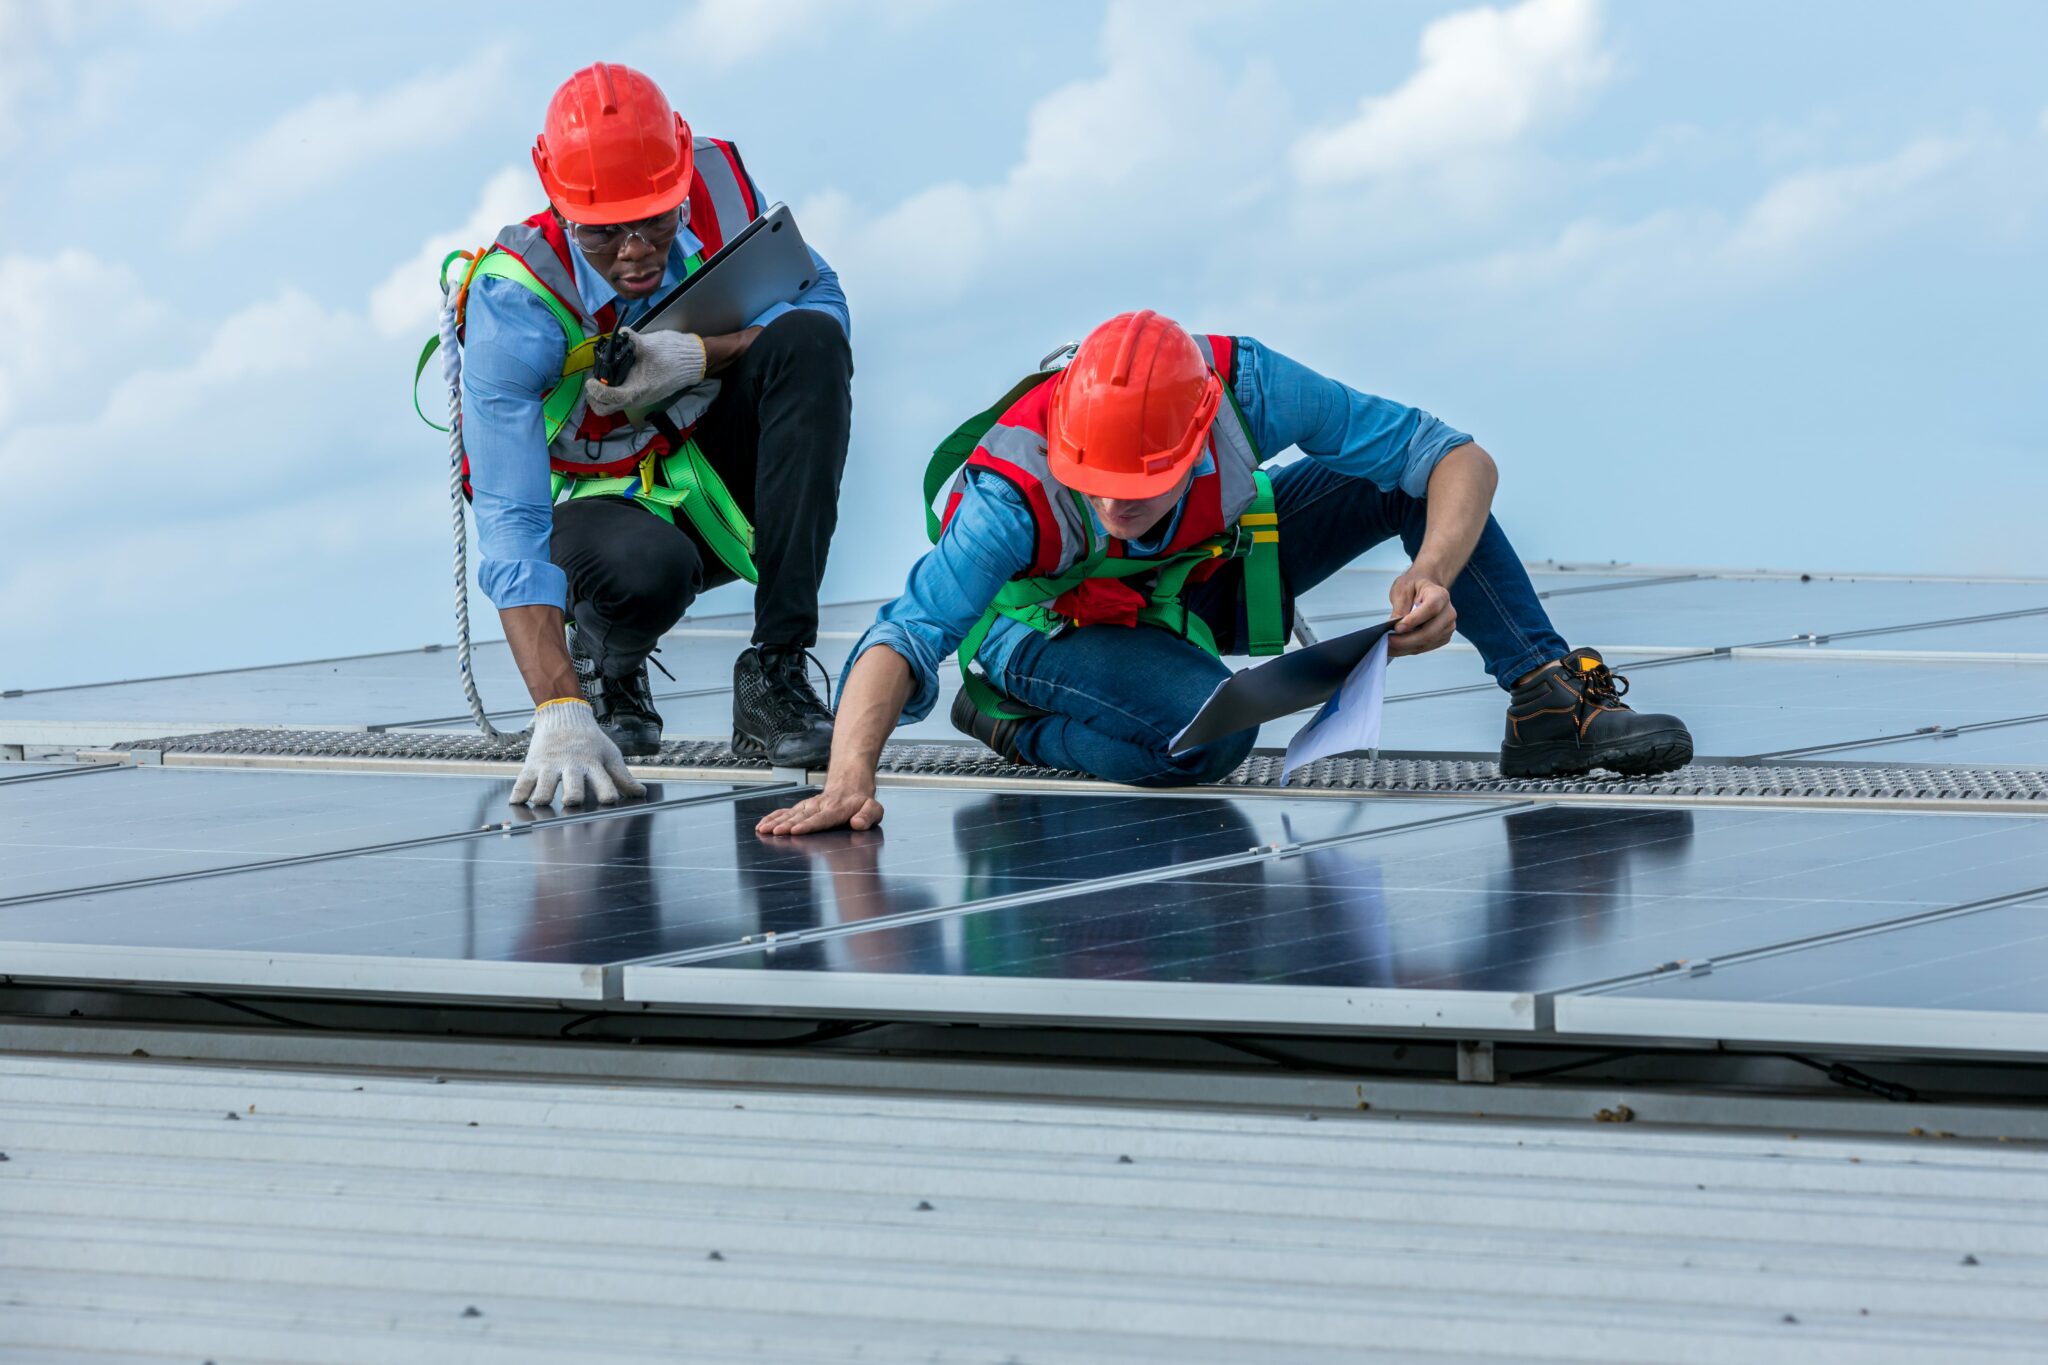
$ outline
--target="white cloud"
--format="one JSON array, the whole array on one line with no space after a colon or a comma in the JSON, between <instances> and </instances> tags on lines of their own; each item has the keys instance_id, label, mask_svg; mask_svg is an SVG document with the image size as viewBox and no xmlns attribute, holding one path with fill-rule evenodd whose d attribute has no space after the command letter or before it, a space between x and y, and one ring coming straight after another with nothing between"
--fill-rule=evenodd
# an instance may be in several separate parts
<instances>
[{"instance_id":1,"label":"white cloud","mask_svg":"<svg viewBox=\"0 0 2048 1365\"><path fill-rule=\"evenodd\" d=\"M1493 251L1477 258L1424 267L1389 281L1389 287L1416 299L1457 295L1498 311L1533 297L1542 327L1561 328L1571 321L1588 323L1588 335L1619 339L1618 325L1663 317L1675 305L1698 307L1842 261L1854 247L1887 235L1951 203L1950 197L1925 192L1941 177L1990 149L1964 139L1927 137L1908 142L1890 157L1800 172L1777 179L1736 215L1706 208L1662 209L1621 224L1589 216L1570 223L1545 243Z\"/></svg>"},{"instance_id":2,"label":"white cloud","mask_svg":"<svg viewBox=\"0 0 2048 1365\"><path fill-rule=\"evenodd\" d=\"M1333 185L1416 169L1427 169L1445 160L1503 149L1574 110L1612 74L1613 58L1601 48L1601 13L1597 0L1527 0L1511 9L1475 8L1432 22L1421 35L1419 69L1390 94L1365 97L1352 120L1307 134L1297 141L1290 157L1297 176L1308 185Z\"/></svg>"},{"instance_id":3,"label":"white cloud","mask_svg":"<svg viewBox=\"0 0 2048 1365\"><path fill-rule=\"evenodd\" d=\"M284 113L263 132L231 152L202 181L186 216L187 237L199 238L216 222L245 221L252 213L304 198L381 159L403 151L437 147L456 140L482 119L503 87L504 49L492 46L462 65L432 72L372 94L349 91L319 96Z\"/></svg>"},{"instance_id":4,"label":"white cloud","mask_svg":"<svg viewBox=\"0 0 2048 1365\"><path fill-rule=\"evenodd\" d=\"M369 295L369 318L380 334L389 337L420 335L433 328L440 304L437 273L448 252L487 245L502 227L531 215L545 200L530 166L514 166L501 170L485 184L475 210L460 228L430 236L413 256L395 268Z\"/></svg>"},{"instance_id":5,"label":"white cloud","mask_svg":"<svg viewBox=\"0 0 2048 1365\"><path fill-rule=\"evenodd\" d=\"M0 257L0 427L46 412L75 410L79 394L106 378L109 363L121 359L107 354L101 335L104 321L118 316L125 348L145 347L158 339L166 311L142 292L141 283L132 268L68 247L46 261L19 255Z\"/></svg>"},{"instance_id":6,"label":"white cloud","mask_svg":"<svg viewBox=\"0 0 2048 1365\"><path fill-rule=\"evenodd\" d=\"M1806 171L1785 177L1772 186L1743 216L1726 247L1737 257L1776 258L1799 249L1838 230L1853 218L1904 196L1954 164L1970 150L1970 143L1959 139L1929 137L1917 139L1882 161Z\"/></svg>"},{"instance_id":7,"label":"white cloud","mask_svg":"<svg viewBox=\"0 0 2048 1365\"><path fill-rule=\"evenodd\" d=\"M1071 274L1113 268L1120 261L1157 263L1176 244L1199 243L1205 256L1226 216L1248 209L1271 189L1266 150L1274 140L1286 99L1268 71L1255 65L1234 76L1206 59L1192 42L1188 14L1125 2L1110 6L1100 40L1104 70L1042 95L1028 110L1022 155L1001 179L984 183L951 181L929 186L890 208L870 209L840 191L820 194L804 205L801 218L843 275L858 281L863 297L896 308L953 300L995 281L1043 293L1040 267ZM1211 92L1200 102L1187 98L1192 90Z\"/></svg>"}]
</instances>

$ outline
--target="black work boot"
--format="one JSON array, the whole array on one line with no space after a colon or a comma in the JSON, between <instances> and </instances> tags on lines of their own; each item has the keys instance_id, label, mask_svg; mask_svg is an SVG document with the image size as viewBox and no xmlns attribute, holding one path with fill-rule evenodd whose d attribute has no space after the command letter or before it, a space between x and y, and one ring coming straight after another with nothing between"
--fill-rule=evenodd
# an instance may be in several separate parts
<instances>
[{"instance_id":1,"label":"black work boot","mask_svg":"<svg viewBox=\"0 0 2048 1365\"><path fill-rule=\"evenodd\" d=\"M983 743L1007 762L1020 765L1027 764L1017 751L1017 736L1021 726L1031 719L1047 714L1000 693L1004 705L1010 710L1030 713L1018 719L1002 719L985 715L976 705L964 687L956 696L950 710L950 723L960 732Z\"/></svg>"},{"instance_id":2,"label":"black work boot","mask_svg":"<svg viewBox=\"0 0 2048 1365\"><path fill-rule=\"evenodd\" d=\"M649 756L658 753L662 720L653 707L647 664L644 660L630 673L616 677L604 676L596 659L589 653L573 623L568 630L570 656L584 699L590 703L599 726L625 756Z\"/></svg>"},{"instance_id":3,"label":"black work boot","mask_svg":"<svg viewBox=\"0 0 2048 1365\"><path fill-rule=\"evenodd\" d=\"M1513 778L1576 776L1598 767L1627 776L1651 775L1681 767L1692 759L1692 739L1684 723L1674 716L1636 713L1620 700L1627 690L1627 678L1613 674L1595 650L1579 648L1512 689L1500 762L1502 776Z\"/></svg>"},{"instance_id":4,"label":"black work boot","mask_svg":"<svg viewBox=\"0 0 2048 1365\"><path fill-rule=\"evenodd\" d=\"M763 646L747 648L735 661L732 751L739 757L767 761L771 766L815 770L829 766L833 720L832 713L810 684L807 672L808 653L802 646Z\"/></svg>"}]
</instances>

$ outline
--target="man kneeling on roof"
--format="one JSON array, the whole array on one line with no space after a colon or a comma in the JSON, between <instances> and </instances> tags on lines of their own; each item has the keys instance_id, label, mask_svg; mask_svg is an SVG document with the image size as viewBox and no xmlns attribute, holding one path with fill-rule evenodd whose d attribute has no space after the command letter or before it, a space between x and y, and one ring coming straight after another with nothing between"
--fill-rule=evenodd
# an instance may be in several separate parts
<instances>
[{"instance_id":1,"label":"man kneeling on roof","mask_svg":"<svg viewBox=\"0 0 2048 1365\"><path fill-rule=\"evenodd\" d=\"M597 64L576 73L554 95L532 155L551 208L506 229L473 263L460 295L462 425L483 557L479 583L500 610L510 647L537 707L528 762L513 799L613 800L638 790L620 756L656 752L661 728L648 679L648 656L703 588L743 578L757 583L753 645L739 655L733 674L733 748L779 766L821 766L830 754L831 718L805 673L850 431L849 313L835 273L819 259L816 279L794 305L777 305L738 333L713 337L663 330L633 336L631 368L611 386L590 375L595 342L630 325L763 210L762 197L732 143L694 135L651 78L621 65ZM649 413L648 426L628 419L626 409Z\"/></svg>"},{"instance_id":2,"label":"man kneeling on roof","mask_svg":"<svg viewBox=\"0 0 2048 1365\"><path fill-rule=\"evenodd\" d=\"M951 721L1010 762L1071 770L1145 787L1218 781L1250 754L1252 730L1176 754L1169 745L1228 673L1221 653L1279 653L1291 629L1295 599L1378 543L1398 535L1413 562L1390 587L1393 656L1433 651L1461 631L1509 697L1501 766L1507 776L1577 775L1598 766L1633 775L1665 771L1690 759L1691 737L1676 717L1635 713L1619 700L1624 684L1592 650L1571 650L1553 628L1514 549L1488 511L1498 478L1494 461L1474 440L1425 412L1346 388L1245 337L1197 336L1146 310L1117 317L1092 332L1063 371L1034 374L941 447L927 481L928 499L955 466L940 535L855 649L843 684L830 775L822 793L761 820L762 834L802 833L881 820L874 779L885 737L935 705L940 659L958 646L964 678ZM1293 445L1310 457L1267 474L1261 460Z\"/></svg>"}]
</instances>

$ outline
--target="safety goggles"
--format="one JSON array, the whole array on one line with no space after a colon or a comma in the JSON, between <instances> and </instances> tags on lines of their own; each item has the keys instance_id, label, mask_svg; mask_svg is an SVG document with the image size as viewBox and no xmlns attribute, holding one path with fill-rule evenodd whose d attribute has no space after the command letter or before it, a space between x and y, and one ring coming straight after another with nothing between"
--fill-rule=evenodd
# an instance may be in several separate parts
<instances>
[{"instance_id":1,"label":"safety goggles","mask_svg":"<svg viewBox=\"0 0 2048 1365\"><path fill-rule=\"evenodd\" d=\"M630 238L636 237L649 246L658 250L664 249L674 240L687 216L688 204L687 199L683 204L664 213L631 222L603 225L587 225L571 222L567 223L570 232L581 249L588 254L597 255L612 254L622 249Z\"/></svg>"}]
</instances>

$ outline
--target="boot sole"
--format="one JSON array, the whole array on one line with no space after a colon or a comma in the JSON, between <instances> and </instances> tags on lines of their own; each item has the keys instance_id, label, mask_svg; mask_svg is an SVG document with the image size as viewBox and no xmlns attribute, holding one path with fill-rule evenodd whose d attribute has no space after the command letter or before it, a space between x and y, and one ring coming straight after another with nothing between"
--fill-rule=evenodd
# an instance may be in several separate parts
<instances>
[{"instance_id":1,"label":"boot sole","mask_svg":"<svg viewBox=\"0 0 2048 1365\"><path fill-rule=\"evenodd\" d=\"M768 746L765 742L737 731L732 736L730 747L735 757L751 761L766 763L778 767L801 768L808 771L824 770L828 767L830 755L829 746L821 753L799 756L798 761L778 762L770 757Z\"/></svg>"},{"instance_id":2,"label":"boot sole","mask_svg":"<svg viewBox=\"0 0 2048 1365\"><path fill-rule=\"evenodd\" d=\"M1693 756L1692 736L1682 729L1641 735L1627 744L1589 750L1568 742L1502 749L1499 763L1503 778L1530 779L1579 776L1598 768L1629 777L1657 775L1685 766Z\"/></svg>"}]
</instances>

